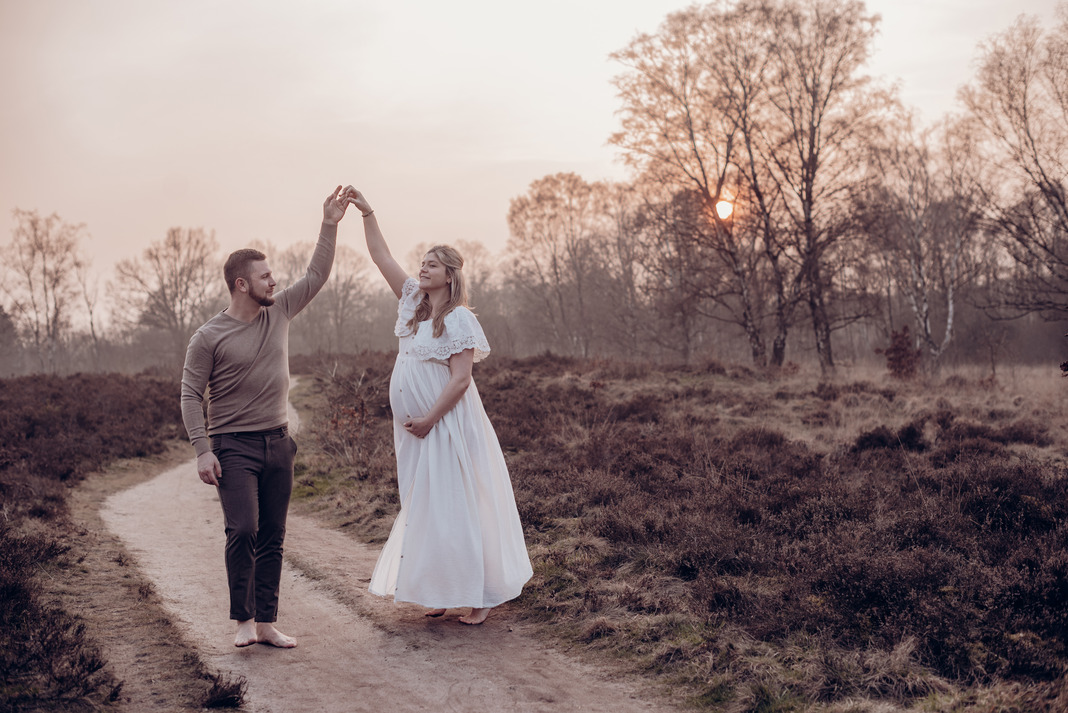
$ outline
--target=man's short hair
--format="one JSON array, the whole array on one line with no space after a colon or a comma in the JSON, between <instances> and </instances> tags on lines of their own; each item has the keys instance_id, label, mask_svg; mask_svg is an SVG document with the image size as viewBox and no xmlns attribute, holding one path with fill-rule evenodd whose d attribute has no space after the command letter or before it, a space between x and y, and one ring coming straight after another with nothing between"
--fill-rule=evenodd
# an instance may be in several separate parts
<instances>
[{"instance_id":1,"label":"man's short hair","mask_svg":"<svg viewBox=\"0 0 1068 713\"><path fill-rule=\"evenodd\" d=\"M251 262L266 260L266 255L259 250L249 248L238 250L230 254L226 261L224 268L224 277L228 290L232 294L236 287L236 280L241 277L250 282L251 272Z\"/></svg>"}]
</instances>

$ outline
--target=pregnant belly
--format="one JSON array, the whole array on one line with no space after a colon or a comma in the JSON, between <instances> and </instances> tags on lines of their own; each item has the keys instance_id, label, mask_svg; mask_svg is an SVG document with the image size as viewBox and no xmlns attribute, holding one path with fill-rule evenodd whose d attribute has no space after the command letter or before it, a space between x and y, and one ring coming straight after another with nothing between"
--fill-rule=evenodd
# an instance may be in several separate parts
<instances>
[{"instance_id":1,"label":"pregnant belly","mask_svg":"<svg viewBox=\"0 0 1068 713\"><path fill-rule=\"evenodd\" d=\"M429 411L448 382L449 370L447 366L432 362L422 362L411 358L398 364L391 379L390 388L390 403L396 417L403 419L421 417Z\"/></svg>"}]
</instances>

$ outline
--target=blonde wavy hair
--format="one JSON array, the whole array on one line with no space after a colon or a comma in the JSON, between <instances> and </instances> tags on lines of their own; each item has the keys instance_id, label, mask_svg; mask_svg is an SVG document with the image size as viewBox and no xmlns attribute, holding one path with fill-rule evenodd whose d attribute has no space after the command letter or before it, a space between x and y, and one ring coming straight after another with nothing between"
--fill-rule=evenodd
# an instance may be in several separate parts
<instances>
[{"instance_id":1,"label":"blonde wavy hair","mask_svg":"<svg viewBox=\"0 0 1068 713\"><path fill-rule=\"evenodd\" d=\"M445 316L459 306L467 306L467 292L462 269L464 260L457 250L447 245L436 245L427 250L424 259L431 257L444 265L446 269L446 275L450 289L449 298L438 314L433 316L433 338L440 337L443 333ZM429 319L433 312L428 295L424 292L413 317L408 321L407 326L411 334L415 333L419 322Z\"/></svg>"}]
</instances>

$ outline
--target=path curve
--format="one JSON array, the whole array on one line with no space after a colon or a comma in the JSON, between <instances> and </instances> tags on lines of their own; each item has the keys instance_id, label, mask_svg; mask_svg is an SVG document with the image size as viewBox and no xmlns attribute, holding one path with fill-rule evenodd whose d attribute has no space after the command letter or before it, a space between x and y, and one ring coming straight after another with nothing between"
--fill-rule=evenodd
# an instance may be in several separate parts
<instances>
[{"instance_id":1,"label":"path curve","mask_svg":"<svg viewBox=\"0 0 1068 713\"><path fill-rule=\"evenodd\" d=\"M281 590L279 628L299 639L298 649L282 650L260 645L239 649L232 646L233 623L227 619L228 597L223 559L224 536L222 514L215 490L200 483L193 460L107 499L100 513L107 527L122 540L156 590L188 642L197 647L209 668L244 676L248 682L245 710L261 713L380 711L570 711L622 713L668 710L672 708L632 682L614 680L607 672L540 643L501 606L481 627L465 627L455 617L467 610L450 610L446 617L428 620L420 607L396 604L369 594L366 589L378 552L306 517L289 514ZM300 421L290 408L291 427L296 430Z\"/></svg>"}]
</instances>

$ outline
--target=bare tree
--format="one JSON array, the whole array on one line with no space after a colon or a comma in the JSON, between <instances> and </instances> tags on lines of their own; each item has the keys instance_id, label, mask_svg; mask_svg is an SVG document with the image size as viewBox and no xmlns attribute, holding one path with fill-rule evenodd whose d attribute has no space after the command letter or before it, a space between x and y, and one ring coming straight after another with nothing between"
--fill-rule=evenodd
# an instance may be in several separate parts
<instances>
[{"instance_id":1,"label":"bare tree","mask_svg":"<svg viewBox=\"0 0 1068 713\"><path fill-rule=\"evenodd\" d=\"M777 34L771 46L774 80L768 87L770 108L759 142L777 192L781 195L790 230L786 234L799 265L798 282L809 310L818 357L823 371L833 370L831 298L834 284L830 266L837 243L848 234L848 193L859 172L854 158L870 137L876 118L885 106L885 97L869 88L869 79L860 73L869 57L879 18L866 15L863 3L856 0L816 0L805 3L789 0L759 3L760 13L766 13Z\"/></svg>"},{"instance_id":2,"label":"bare tree","mask_svg":"<svg viewBox=\"0 0 1068 713\"><path fill-rule=\"evenodd\" d=\"M13 212L17 224L12 233L12 242L4 250L4 263L10 278L4 281L4 289L10 298L15 322L34 348L40 369L54 373L58 370L58 352L71 326L72 303L76 298L76 271L81 262L79 244L85 226L64 223L56 213L42 218L37 212L17 209Z\"/></svg>"},{"instance_id":3,"label":"bare tree","mask_svg":"<svg viewBox=\"0 0 1068 713\"><path fill-rule=\"evenodd\" d=\"M984 202L990 223L1013 262L1000 277L1002 303L1020 312L1045 312L1063 315L1068 309L1068 195L1065 188L1068 171L1068 4L1062 3L1057 7L1059 26L1044 33L1036 18L1022 16L1012 27L982 44L977 79L961 91L961 97L986 140L984 147L995 180L988 184Z\"/></svg>"},{"instance_id":4,"label":"bare tree","mask_svg":"<svg viewBox=\"0 0 1068 713\"><path fill-rule=\"evenodd\" d=\"M100 285L99 278L95 275L90 274L91 262L87 259L78 263L75 270L79 293L87 314L90 343L94 370L100 369L101 364L101 339L98 307L100 292Z\"/></svg>"},{"instance_id":5,"label":"bare tree","mask_svg":"<svg viewBox=\"0 0 1068 713\"><path fill-rule=\"evenodd\" d=\"M643 239L643 225L648 225L648 206L640 191L632 185L617 183L602 183L597 190L603 235L598 242L600 269L593 280L600 298L596 305L606 347L614 354L645 358L652 357L663 350L659 322L656 318L653 296L661 292L654 264L656 258L650 242Z\"/></svg>"},{"instance_id":6,"label":"bare tree","mask_svg":"<svg viewBox=\"0 0 1068 713\"><path fill-rule=\"evenodd\" d=\"M514 257L509 264L513 280L525 304L535 308L527 317L532 326L539 322L550 338L550 345L569 354L590 355L594 343L596 329L591 309L592 281L598 268L598 244L602 237L604 216L598 194L603 187L588 183L574 173L559 173L533 181L527 194L512 199L508 215L511 236L507 248Z\"/></svg>"},{"instance_id":7,"label":"bare tree","mask_svg":"<svg viewBox=\"0 0 1068 713\"><path fill-rule=\"evenodd\" d=\"M332 339L328 349L337 352L344 352L356 349L360 344L361 318L370 296L372 281L367 258L348 245L338 245L336 251L330 278L317 296L307 308L320 315L328 326Z\"/></svg>"},{"instance_id":8,"label":"bare tree","mask_svg":"<svg viewBox=\"0 0 1068 713\"><path fill-rule=\"evenodd\" d=\"M4 308L0 304L0 374L6 377L12 375L18 371L21 346L16 323Z\"/></svg>"},{"instance_id":9,"label":"bare tree","mask_svg":"<svg viewBox=\"0 0 1068 713\"><path fill-rule=\"evenodd\" d=\"M934 368L953 339L957 303L962 287L972 278L976 261L973 249L981 230L978 198L976 157L963 126L946 123L938 127L919 131L911 114L904 114L884 124L885 140L871 146L870 179L858 201L857 212L880 253L879 261L910 309L918 341L923 345L929 364ZM935 318L942 320L936 329Z\"/></svg>"},{"instance_id":10,"label":"bare tree","mask_svg":"<svg viewBox=\"0 0 1068 713\"><path fill-rule=\"evenodd\" d=\"M706 222L703 197L692 191L681 191L673 195L649 201L635 223L636 236L646 247L645 268L651 275L643 291L651 302L650 307L655 316L653 327L658 343L686 364L695 356L705 334L709 310L703 303L725 303L733 292L731 275L700 234Z\"/></svg>"},{"instance_id":11,"label":"bare tree","mask_svg":"<svg viewBox=\"0 0 1068 713\"><path fill-rule=\"evenodd\" d=\"M735 277L739 319L749 338L755 362L763 363L765 351L760 324L765 311L774 316L773 363L781 364L793 309L800 300L808 306L820 362L825 371L835 367L830 337L835 322L830 304L836 276L833 251L847 233L847 191L856 175L851 155L863 142L883 104L860 71L868 58L877 18L864 15L863 3L843 0L747 0L698 6L670 15L656 36L641 36L614 57L628 68L616 81L623 104L623 130L611 138L645 174L702 195L709 228L701 234ZM734 200L737 213L729 226L713 208L722 199Z\"/></svg>"},{"instance_id":12,"label":"bare tree","mask_svg":"<svg viewBox=\"0 0 1068 713\"><path fill-rule=\"evenodd\" d=\"M716 212L719 201L737 201L743 187L737 161L743 137L738 113L749 111L751 98L732 92L736 87L725 81L735 56L723 51L724 27L739 17L722 4L691 8L668 16L657 35L642 35L612 57L627 69L614 79L623 105L621 112L623 129L610 139L623 150L626 161L641 173L643 185L660 186L669 192L687 194L685 211L676 200L659 201L659 226L677 226L681 232L674 237L657 230L659 246L672 272L680 278L684 272L678 258L689 255L716 256L734 277L734 289L724 291L719 284L710 291L704 281L690 283L698 292L684 299L707 299L728 307L748 336L754 361L762 365L766 360L766 350L760 327L761 306L754 295L753 233ZM684 283L676 279L666 288L678 290ZM698 243L688 248L679 241L688 239ZM727 304L727 295L739 306Z\"/></svg>"},{"instance_id":13,"label":"bare tree","mask_svg":"<svg viewBox=\"0 0 1068 713\"><path fill-rule=\"evenodd\" d=\"M328 281L291 326L291 341L294 352L313 352L344 353L367 347L370 330L378 328L368 316L377 281L371 278L368 261L362 253L346 245L338 245ZM268 245L256 246L267 254L275 277L281 287L289 287L306 273L309 258L314 249L314 243L301 242L279 251Z\"/></svg>"},{"instance_id":14,"label":"bare tree","mask_svg":"<svg viewBox=\"0 0 1068 713\"><path fill-rule=\"evenodd\" d=\"M181 361L186 345L193 332L225 301L225 289L215 236L201 228L189 229L175 227L168 230L165 238L149 245L140 258L122 260L116 265L112 293L118 307L117 316L129 325L161 331L168 336L167 353L173 355L169 360Z\"/></svg>"}]
</instances>

